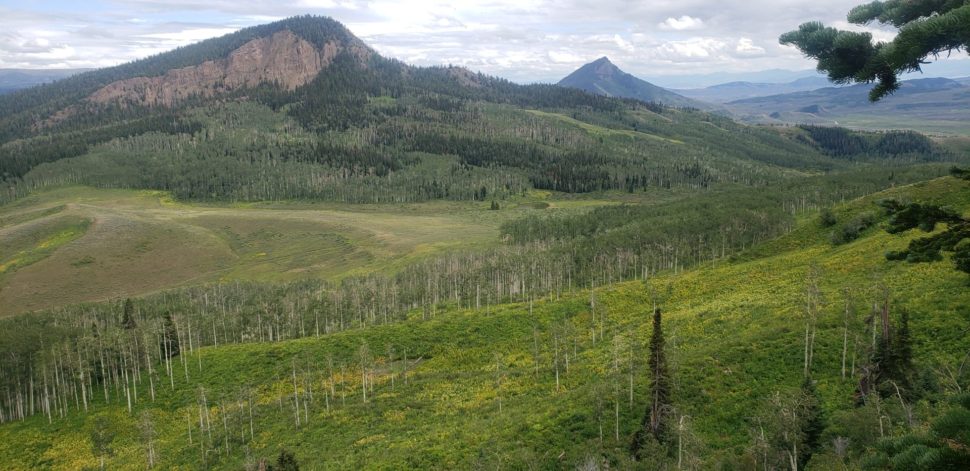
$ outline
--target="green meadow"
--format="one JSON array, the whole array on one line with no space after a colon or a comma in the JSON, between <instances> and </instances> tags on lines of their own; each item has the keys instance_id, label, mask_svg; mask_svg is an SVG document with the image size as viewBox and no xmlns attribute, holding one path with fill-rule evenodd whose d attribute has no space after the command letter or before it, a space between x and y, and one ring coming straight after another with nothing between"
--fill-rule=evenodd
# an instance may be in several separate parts
<instances>
[{"instance_id":1,"label":"green meadow","mask_svg":"<svg viewBox=\"0 0 970 471\"><path fill-rule=\"evenodd\" d=\"M745 467L769 397L795 391L802 380L805 290L813 275L822 295L813 369L821 402L833 427L858 413L851 398L857 380L841 373L843 335L853 339L846 351L856 369L868 342L863 318L888 294L893 312L909 312L916 362L930 371L958 361L966 351L970 309L968 279L947 261L916 264L887 261L883 255L924 234L918 229L891 235L878 223L855 240L835 247L815 218L803 218L792 232L732 257L676 273L664 271L652 278L560 293L531 301L479 307L442 308L429 317L417 310L405 321L292 340L194 348L173 359L171 376L158 363L150 400L147 374L137 384L138 400L129 412L124 395L96 390L86 412L71 403L65 417L38 415L0 426L0 460L9 469L85 469L99 466L88 439L96 420L106 420L117 434L106 462L109 470L145 467L144 421L150 420L157 466L167 469L240 469L288 449L308 469L447 469L464 468L563 469L604 460L612 467L627 468L629 439L640 424L649 391L644 357L654 305L663 311L673 381L681 459L697 469L719 464ZM262 212L283 211L278 219L299 228L340 209L313 209L300 221L286 220L284 209L174 207L158 195L90 192L89 199L109 198L114 212L126 205L154 206L153 217L186 227L206 227L197 220L224 216L264 217ZM876 208L875 201L884 198L931 202L970 212L970 183L948 177L890 190L834 207L839 223ZM903 433L907 427L887 399L885 421L857 423L856 434ZM413 256L417 246L437 241L415 224L394 234L404 257ZM436 228L472 224L468 215L458 211L435 220ZM828 452L813 456L814 469L827 469ZM843 331L847 306L854 313L849 335ZM927 402L915 403L916 414L932 414ZM359 232L368 228L365 214L357 225L346 224ZM239 262L240 272L253 276L252 266ZM848 450L853 457L868 451L861 445ZM231 246L224 235L204 233Z\"/></svg>"}]
</instances>

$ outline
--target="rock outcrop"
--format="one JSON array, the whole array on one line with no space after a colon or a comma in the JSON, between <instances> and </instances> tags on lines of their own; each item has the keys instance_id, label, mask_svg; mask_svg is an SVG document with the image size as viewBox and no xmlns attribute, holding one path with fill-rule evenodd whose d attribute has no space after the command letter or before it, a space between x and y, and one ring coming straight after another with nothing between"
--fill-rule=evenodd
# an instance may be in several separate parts
<instances>
[{"instance_id":1,"label":"rock outcrop","mask_svg":"<svg viewBox=\"0 0 970 471\"><path fill-rule=\"evenodd\" d=\"M96 91L87 99L91 102L101 104L117 103L147 106L174 106L184 99L195 96L208 97L243 88L253 87L263 83L274 83L287 90L292 90L313 80L340 52L347 50L360 60L364 59L372 53L363 43L343 44L335 40L328 42L319 50L312 44L288 30L282 30L270 36L252 40L232 52L227 58L209 61L194 66L171 70L160 76L152 77L137 77L112 83Z\"/></svg>"}]
</instances>

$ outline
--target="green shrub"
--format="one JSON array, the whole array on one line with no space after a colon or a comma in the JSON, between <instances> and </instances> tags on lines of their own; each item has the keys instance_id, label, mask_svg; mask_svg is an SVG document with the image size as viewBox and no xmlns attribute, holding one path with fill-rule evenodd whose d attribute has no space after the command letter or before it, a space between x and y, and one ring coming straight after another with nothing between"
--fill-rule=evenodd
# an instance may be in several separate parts
<instances>
[{"instance_id":1,"label":"green shrub","mask_svg":"<svg viewBox=\"0 0 970 471\"><path fill-rule=\"evenodd\" d=\"M831 227L837 224L837 219L833 212L830 208L823 208L819 215L819 224L823 227Z\"/></svg>"},{"instance_id":2,"label":"green shrub","mask_svg":"<svg viewBox=\"0 0 970 471\"><path fill-rule=\"evenodd\" d=\"M862 232L871 227L879 220L875 214L867 212L859 215L838 228L830 234L830 242L834 245L841 245L852 241L858 238Z\"/></svg>"}]
</instances>

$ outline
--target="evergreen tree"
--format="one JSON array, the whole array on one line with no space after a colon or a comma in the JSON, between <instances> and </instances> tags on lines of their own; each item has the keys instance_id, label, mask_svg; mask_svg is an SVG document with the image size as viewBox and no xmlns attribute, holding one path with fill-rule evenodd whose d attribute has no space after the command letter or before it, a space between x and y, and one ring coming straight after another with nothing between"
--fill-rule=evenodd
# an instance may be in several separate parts
<instances>
[{"instance_id":1,"label":"evergreen tree","mask_svg":"<svg viewBox=\"0 0 970 471\"><path fill-rule=\"evenodd\" d=\"M827 72L830 79L837 83L878 83L870 92L870 100L876 101L900 88L898 75L919 70L927 57L953 51L970 50L970 3L963 0L888 0L873 2L856 7L848 13L849 23L864 25L875 22L899 28L899 32L891 42L874 42L871 33L843 31L815 22L804 23L796 30L780 36L781 44L797 46L806 56L818 60L818 70Z\"/></svg>"},{"instance_id":2,"label":"evergreen tree","mask_svg":"<svg viewBox=\"0 0 970 471\"><path fill-rule=\"evenodd\" d=\"M966 239L955 245L953 258L956 268L961 271L970 274L970 240Z\"/></svg>"},{"instance_id":3,"label":"evergreen tree","mask_svg":"<svg viewBox=\"0 0 970 471\"><path fill-rule=\"evenodd\" d=\"M180 351L180 346L178 332L173 319L171 313L166 313L164 318L163 329L162 350L168 358L171 358L179 355Z\"/></svg>"},{"instance_id":4,"label":"evergreen tree","mask_svg":"<svg viewBox=\"0 0 970 471\"><path fill-rule=\"evenodd\" d=\"M653 332L649 347L650 357L648 363L650 371L651 385L650 405L644 417L641 429L636 434L631 448L635 457L640 458L640 452L649 439L653 439L660 443L665 443L667 436L667 416L670 410L671 385L664 348L665 343L662 330L662 318L660 309L655 309L653 317Z\"/></svg>"},{"instance_id":5,"label":"evergreen tree","mask_svg":"<svg viewBox=\"0 0 970 471\"><path fill-rule=\"evenodd\" d=\"M952 176L966 180L970 180L970 169L966 169L955 166L951 168L950 172Z\"/></svg>"},{"instance_id":6,"label":"evergreen tree","mask_svg":"<svg viewBox=\"0 0 970 471\"><path fill-rule=\"evenodd\" d=\"M964 393L950 399L950 407L940 416L932 421L928 431L915 431L903 436L885 438L878 443L875 454L867 457L863 464L863 469L885 469L922 471L970 469L970 394Z\"/></svg>"},{"instance_id":7,"label":"evergreen tree","mask_svg":"<svg viewBox=\"0 0 970 471\"><path fill-rule=\"evenodd\" d=\"M123 308L122 327L126 330L132 330L136 328L136 323L134 317L134 311L133 304L130 298L126 298L123 304Z\"/></svg>"},{"instance_id":8,"label":"evergreen tree","mask_svg":"<svg viewBox=\"0 0 970 471\"><path fill-rule=\"evenodd\" d=\"M909 326L909 312L903 311L898 322L888 330L888 335L881 336L871 357L871 385L884 397L895 396L897 386L905 396L912 393L912 379L914 371L911 334Z\"/></svg>"},{"instance_id":9,"label":"evergreen tree","mask_svg":"<svg viewBox=\"0 0 970 471\"><path fill-rule=\"evenodd\" d=\"M908 311L902 311L898 329L895 336L893 348L893 364L897 371L897 375L901 377L911 373L913 369L912 356L913 358L909 322L909 315Z\"/></svg>"},{"instance_id":10,"label":"evergreen tree","mask_svg":"<svg viewBox=\"0 0 970 471\"><path fill-rule=\"evenodd\" d=\"M299 465L294 454L285 449L282 449L279 455L275 466L267 466L267 471L299 471Z\"/></svg>"},{"instance_id":11,"label":"evergreen tree","mask_svg":"<svg viewBox=\"0 0 970 471\"><path fill-rule=\"evenodd\" d=\"M831 227L835 225L838 221L831 208L826 207L822 209L819 215L819 224L823 227Z\"/></svg>"},{"instance_id":12,"label":"evergreen tree","mask_svg":"<svg viewBox=\"0 0 970 471\"><path fill-rule=\"evenodd\" d=\"M804 469L812 455L820 451L822 443L821 439L825 426L824 412L820 403L814 381L807 376L801 385L802 403L800 418L803 443L799 450L799 469Z\"/></svg>"}]
</instances>

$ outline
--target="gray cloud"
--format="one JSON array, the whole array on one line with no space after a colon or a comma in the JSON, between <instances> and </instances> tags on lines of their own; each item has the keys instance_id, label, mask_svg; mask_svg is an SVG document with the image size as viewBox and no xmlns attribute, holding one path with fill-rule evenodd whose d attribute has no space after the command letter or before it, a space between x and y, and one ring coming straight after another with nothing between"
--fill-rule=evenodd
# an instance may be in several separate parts
<instances>
[{"instance_id":1,"label":"gray cloud","mask_svg":"<svg viewBox=\"0 0 970 471\"><path fill-rule=\"evenodd\" d=\"M96 67L120 63L226 33L239 28L289 16L308 13L328 15L340 21L383 54L419 65L454 64L523 82L556 80L584 63L605 55L633 74L649 77L752 71L777 68L805 69L813 66L794 49L779 45L776 37L806 21L819 20L846 28L845 13L862 0L748 0L744 1L678 0L635 1L631 0L298 0L284 3L248 0L95 0L95 8L56 12L34 10L29 5L0 8L5 21L5 30L0 35L0 67ZM891 39L893 31L870 27L877 39Z\"/></svg>"}]
</instances>

